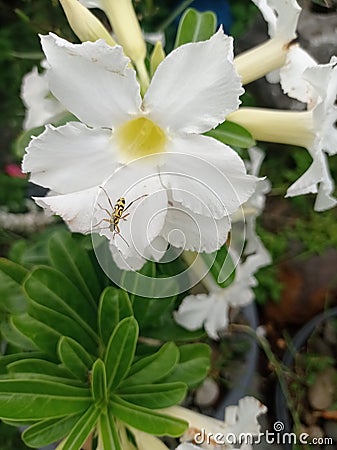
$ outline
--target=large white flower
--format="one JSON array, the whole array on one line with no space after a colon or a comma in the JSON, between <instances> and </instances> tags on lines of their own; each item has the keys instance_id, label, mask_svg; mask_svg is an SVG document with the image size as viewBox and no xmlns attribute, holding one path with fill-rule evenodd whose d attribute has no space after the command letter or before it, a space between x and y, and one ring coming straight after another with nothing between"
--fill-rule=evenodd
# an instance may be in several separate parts
<instances>
[{"instance_id":1,"label":"large white flower","mask_svg":"<svg viewBox=\"0 0 337 450\"><path fill-rule=\"evenodd\" d=\"M31 181L51 189L51 195L36 200L40 205L63 218L72 231L86 233L93 229L110 238L112 255L121 268L139 269L147 258L161 259L168 242L191 250L212 252L224 243L230 226L228 218L254 191L257 178L247 174L243 162L231 148L202 134L224 120L227 114L237 109L242 88L232 63L232 40L219 31L212 38L204 42L187 44L174 51L159 65L143 100L135 73L119 46L110 47L103 40L74 45L52 34L40 38L49 65L48 76L51 92L82 122L73 122L58 128L47 126L45 132L30 142L23 164L23 170L31 173ZM125 199L124 212L122 206L119 215L113 209ZM177 236L176 229L184 231L184 242ZM114 224L110 221L119 217Z\"/></svg>"},{"instance_id":2,"label":"large white flower","mask_svg":"<svg viewBox=\"0 0 337 450\"><path fill-rule=\"evenodd\" d=\"M261 268L271 263L270 255L255 231L256 217L263 211L265 200L265 194L271 189L268 180L261 179L258 183L254 194L243 207L242 212L238 211L232 216L233 228L232 236L235 240L228 251L233 261L238 261L235 271L235 277L232 283L226 288L220 288L217 283L213 282L209 273L203 280L207 286L208 294L187 295L184 299L175 315L175 319L178 324L190 330L195 330L204 326L207 333L212 339L219 340L219 333L227 328L229 311L231 307L242 307L252 302L255 298L253 289L257 284L254 274ZM253 147L249 152L251 161L250 166L251 174L258 175L264 155L262 151ZM246 239L241 261L240 258L242 243ZM243 226L246 221L246 227Z\"/></svg>"},{"instance_id":3,"label":"large white flower","mask_svg":"<svg viewBox=\"0 0 337 450\"><path fill-rule=\"evenodd\" d=\"M234 61L236 69L241 76L244 85L259 78L283 66L286 60L288 51L297 35L296 30L299 16L301 9L296 0L252 0L259 8L268 26L268 31L270 39L264 43L245 52L236 57ZM274 82L278 81L278 72L274 72L268 79Z\"/></svg>"},{"instance_id":4,"label":"large white flower","mask_svg":"<svg viewBox=\"0 0 337 450\"><path fill-rule=\"evenodd\" d=\"M328 64L317 64L304 52L296 46L290 56L288 63L282 72L282 85L285 91L293 97L307 103L307 110L303 112L285 111L276 111L254 108L243 108L231 114L230 119L249 129L253 136L258 140L296 145L304 147L308 150L313 161L308 169L287 191L287 196L293 196L311 193L317 193L316 201L314 207L316 211L322 211L334 207L337 203L333 195L334 183L331 177L326 154L333 155L337 153L337 132L336 128L337 108L335 104L337 92L337 58L333 56Z\"/></svg>"}]
</instances>

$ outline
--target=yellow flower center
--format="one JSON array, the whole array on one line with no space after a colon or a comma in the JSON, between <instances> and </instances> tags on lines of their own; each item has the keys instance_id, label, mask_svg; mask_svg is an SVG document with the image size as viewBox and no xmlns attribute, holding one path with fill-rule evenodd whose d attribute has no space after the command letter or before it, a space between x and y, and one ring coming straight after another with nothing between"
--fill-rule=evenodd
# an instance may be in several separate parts
<instances>
[{"instance_id":1,"label":"yellow flower center","mask_svg":"<svg viewBox=\"0 0 337 450\"><path fill-rule=\"evenodd\" d=\"M127 158L129 160L135 159L164 151L167 139L165 134L162 129L150 120L144 117L139 117L125 123L116 130L116 137L120 148Z\"/></svg>"}]
</instances>

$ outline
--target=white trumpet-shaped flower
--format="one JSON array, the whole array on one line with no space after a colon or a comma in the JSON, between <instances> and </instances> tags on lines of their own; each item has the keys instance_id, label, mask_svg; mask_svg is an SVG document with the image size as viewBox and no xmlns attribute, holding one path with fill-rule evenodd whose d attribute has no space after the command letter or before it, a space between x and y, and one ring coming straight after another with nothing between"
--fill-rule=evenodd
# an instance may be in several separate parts
<instances>
[{"instance_id":1,"label":"white trumpet-shaped flower","mask_svg":"<svg viewBox=\"0 0 337 450\"><path fill-rule=\"evenodd\" d=\"M239 75L240 73L244 85L280 68L285 64L288 51L297 35L296 30L299 16L301 9L296 0L252 0L260 10L264 18L268 25L268 31L270 39L264 43L241 54L235 58L234 63ZM269 80L274 82L278 81L278 71L269 77Z\"/></svg>"},{"instance_id":2,"label":"white trumpet-shaped flower","mask_svg":"<svg viewBox=\"0 0 337 450\"><path fill-rule=\"evenodd\" d=\"M257 284L254 274L261 268L271 263L271 258L255 231L255 225L256 217L263 211L265 200L265 194L271 189L268 180L261 179L258 183L254 194L243 207L244 216L239 210L232 218L233 236L241 237L227 250L233 261L239 261L235 270L235 278L229 286L221 288L212 279L210 273L203 279L207 286L208 294L189 295L184 298L178 310L175 314L175 319L178 324L189 330L195 330L204 326L206 332L212 339L219 340L219 333L227 328L229 311L230 307L242 307L252 302L255 297L253 289ZM249 150L251 161L251 174L258 175L264 155L261 150L255 148ZM240 245L245 238L246 243L243 254L243 261L240 261ZM246 221L246 228L243 227L243 221Z\"/></svg>"},{"instance_id":3,"label":"white trumpet-shaped flower","mask_svg":"<svg viewBox=\"0 0 337 450\"><path fill-rule=\"evenodd\" d=\"M282 86L291 96L307 103L307 110L303 112L285 111L276 111L254 108L243 108L231 114L230 119L247 128L257 140L282 143L305 147L312 158L312 162L307 171L292 185L287 189L287 196L294 196L312 193L317 193L314 209L318 211L322 211L336 206L336 200L333 196L334 184L329 171L327 156L337 154L337 132L336 128L337 112L336 102L337 88L337 58L333 56L328 64L315 64L313 60L300 49L295 48L292 59L289 59L288 64L282 72Z\"/></svg>"},{"instance_id":4,"label":"white trumpet-shaped flower","mask_svg":"<svg viewBox=\"0 0 337 450\"><path fill-rule=\"evenodd\" d=\"M103 41L72 44L52 34L42 37L42 45L49 65L48 76L51 91L81 122L73 122L58 128L47 126L45 132L30 142L23 163L23 171L31 173L31 181L52 190L50 195L36 200L39 205L64 219L72 231L84 233L95 231L108 237L114 259L121 268L139 269L147 259L159 260L165 251L167 244L192 250L210 252L218 249L225 241L230 227L229 216L254 193L257 178L247 174L242 160L230 147L202 134L224 121L228 113L237 109L242 88L232 62L232 40L219 31L207 41L181 46L168 55L158 67L143 100L136 76L120 46L110 47Z\"/></svg>"}]
</instances>

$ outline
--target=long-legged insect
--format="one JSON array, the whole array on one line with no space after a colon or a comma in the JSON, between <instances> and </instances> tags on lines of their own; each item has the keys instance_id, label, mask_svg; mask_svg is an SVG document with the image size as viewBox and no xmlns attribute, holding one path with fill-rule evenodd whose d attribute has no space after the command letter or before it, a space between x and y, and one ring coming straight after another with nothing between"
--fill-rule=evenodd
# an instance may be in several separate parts
<instances>
[{"instance_id":1,"label":"long-legged insect","mask_svg":"<svg viewBox=\"0 0 337 450\"><path fill-rule=\"evenodd\" d=\"M135 202L147 196L149 194L144 194L132 201L125 207L125 197L120 197L116 202L114 206L106 190L101 186L100 187L104 192L107 198L109 204L111 208L111 212L106 208L105 208L98 203L99 208L106 212L109 218L104 218L100 220L97 224L93 225L93 228L98 226L104 222L108 222L109 225L99 229L109 229L113 234L113 240L115 235L119 235L127 245L129 247L128 243L122 235L120 231L119 224L120 220L126 221L127 218L131 212L125 213Z\"/></svg>"}]
</instances>

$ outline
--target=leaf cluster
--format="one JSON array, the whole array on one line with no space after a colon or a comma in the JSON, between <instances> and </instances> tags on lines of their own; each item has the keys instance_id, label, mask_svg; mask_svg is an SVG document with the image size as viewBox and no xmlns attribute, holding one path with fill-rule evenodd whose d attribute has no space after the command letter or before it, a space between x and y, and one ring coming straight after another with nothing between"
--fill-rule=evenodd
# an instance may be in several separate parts
<instances>
[{"instance_id":1,"label":"leaf cluster","mask_svg":"<svg viewBox=\"0 0 337 450\"><path fill-rule=\"evenodd\" d=\"M139 330L146 330L146 323L152 322L155 312L159 318L162 299L139 299L130 296L123 290L107 284L91 257L90 251L84 247L87 239L59 230L46 240L47 250L43 257L50 264L26 266L6 259L0 259L0 289L1 307L6 316L1 325L2 337L11 344L7 353L0 357L0 418L9 424L29 426L23 433L23 441L30 447L39 447L63 439L62 450L79 450L90 434L94 435L101 447L107 450L122 449L134 429L157 435L180 436L188 423L157 411L179 403L184 399L187 389L199 384L207 374L209 367L209 347L204 344L187 344L178 346L173 342L156 341L154 345L143 336L139 344ZM137 318L143 314L144 319L138 323Z\"/></svg>"}]
</instances>

